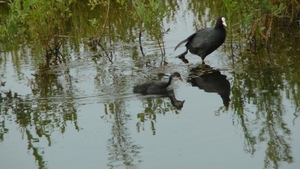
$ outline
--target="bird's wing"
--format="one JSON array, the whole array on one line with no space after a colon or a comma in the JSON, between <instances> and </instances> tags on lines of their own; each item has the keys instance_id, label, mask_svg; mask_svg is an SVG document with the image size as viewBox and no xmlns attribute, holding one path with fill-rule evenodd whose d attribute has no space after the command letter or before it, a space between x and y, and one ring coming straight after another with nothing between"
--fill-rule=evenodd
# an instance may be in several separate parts
<instances>
[{"instance_id":1,"label":"bird's wing","mask_svg":"<svg viewBox=\"0 0 300 169\"><path fill-rule=\"evenodd\" d=\"M207 43L209 39L210 41L212 37L210 31L211 28L204 28L206 29L201 29L196 32L194 36L195 38L192 40L190 41L193 43L189 44L194 48L204 49L208 48L209 43Z\"/></svg>"},{"instance_id":2,"label":"bird's wing","mask_svg":"<svg viewBox=\"0 0 300 169\"><path fill-rule=\"evenodd\" d=\"M195 33L191 35L186 39L182 41L176 46L174 51L181 45L184 43L185 43L191 40L196 34L197 33Z\"/></svg>"}]
</instances>

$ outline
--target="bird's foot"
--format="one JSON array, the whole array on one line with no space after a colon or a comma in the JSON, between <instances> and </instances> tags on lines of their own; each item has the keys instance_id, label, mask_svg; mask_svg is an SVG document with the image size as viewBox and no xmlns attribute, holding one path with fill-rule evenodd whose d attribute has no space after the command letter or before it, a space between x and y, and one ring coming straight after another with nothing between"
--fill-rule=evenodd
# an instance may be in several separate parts
<instances>
[{"instance_id":1,"label":"bird's foot","mask_svg":"<svg viewBox=\"0 0 300 169\"><path fill-rule=\"evenodd\" d=\"M187 50L181 54L175 57L180 58L185 58L185 55L189 52Z\"/></svg>"},{"instance_id":2,"label":"bird's foot","mask_svg":"<svg viewBox=\"0 0 300 169\"><path fill-rule=\"evenodd\" d=\"M185 63L189 63L189 62L185 57L185 55L189 52L187 50L181 54L177 56L176 57L180 59Z\"/></svg>"},{"instance_id":3,"label":"bird's foot","mask_svg":"<svg viewBox=\"0 0 300 169\"><path fill-rule=\"evenodd\" d=\"M176 57L180 59L185 63L189 63L189 62L185 57L185 55L181 55L183 54L180 55Z\"/></svg>"}]
</instances>

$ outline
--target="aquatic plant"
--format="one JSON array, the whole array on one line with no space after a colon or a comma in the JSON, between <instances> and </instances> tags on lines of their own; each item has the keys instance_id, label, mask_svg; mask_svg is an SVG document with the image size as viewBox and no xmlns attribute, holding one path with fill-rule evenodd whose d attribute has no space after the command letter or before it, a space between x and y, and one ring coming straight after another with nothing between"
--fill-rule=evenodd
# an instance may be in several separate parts
<instances>
[{"instance_id":1,"label":"aquatic plant","mask_svg":"<svg viewBox=\"0 0 300 169\"><path fill-rule=\"evenodd\" d=\"M92 37L93 43L100 46L110 61L112 60L112 56L107 51L112 42L120 39L120 34L122 41L129 42L139 36L139 44L142 55L145 55L142 46L142 40L143 32L156 42L161 50L161 54L165 55L163 36L168 30L163 30L163 19L167 14L171 5L167 5L168 2L161 1L157 2L153 0L145 1L131 0L133 1L116 0L101 0L84 2L73 0L65 2L52 0L48 1L26 0L17 0L15 1L10 1L6 4L8 9L6 20L2 19L0 21L5 25L0 27L1 36L1 40L8 39L14 44L21 43L27 44L32 43L42 48L46 57L46 62L44 67L48 68L52 65L58 65L65 62L61 49L66 38L71 38L68 32L72 29L76 32L75 36L80 37L88 36ZM76 12L78 8L84 9L77 14ZM136 22L127 22L123 20L133 20ZM89 30L87 36L84 30ZM87 15L92 11L92 15ZM84 18L79 15L84 15Z\"/></svg>"},{"instance_id":2,"label":"aquatic plant","mask_svg":"<svg viewBox=\"0 0 300 169\"><path fill-rule=\"evenodd\" d=\"M249 42L253 43L254 47L257 48L257 42L267 47L271 34L277 30L281 26L288 28L294 27L299 25L300 5L299 1L293 0L288 1L284 0L256 0L250 1L240 0L236 1L230 0L223 0L226 8L227 16L230 20L235 19L233 20L237 21L233 26L235 26L237 30L241 28L241 25L244 29L241 30L247 31L248 37Z\"/></svg>"},{"instance_id":3,"label":"aquatic plant","mask_svg":"<svg viewBox=\"0 0 300 169\"><path fill-rule=\"evenodd\" d=\"M101 38L96 38L97 40L96 44L100 46L104 51L104 47L100 43L103 39L105 34L109 34L109 38L113 38L116 32L115 28L120 27L115 24L121 23L123 28L127 24L120 15L124 15L131 20L135 21L131 28L135 28L134 32L138 35L139 39L139 44L140 50L142 55L145 55L142 45L142 40L143 32L146 32L146 36L148 34L150 38L156 41L159 46L162 55L165 55L163 38L164 34L169 31L163 30L163 18L168 15L169 11L169 7L166 3L168 2L151 0L145 1L136 0L128 1L121 0L113 1L107 0L109 1L90 1L89 4L91 6L91 10L93 10L98 6L103 9L107 13L101 18L93 18L89 20L91 24L99 32L95 36ZM127 42L129 37L126 37ZM121 30L117 30L118 33ZM122 10L122 12L119 11Z\"/></svg>"},{"instance_id":4,"label":"aquatic plant","mask_svg":"<svg viewBox=\"0 0 300 169\"><path fill-rule=\"evenodd\" d=\"M6 34L8 38L13 42L25 42L34 41L37 45L42 47L45 51L46 61L45 67L49 67L52 56L56 56L53 63L57 64L62 63L63 57L59 50L63 41L65 31L68 19L72 14L69 8L73 1L71 0L67 2L51 0L49 1L25 0L26 1L19 0L11 1L7 4L9 8L9 13L5 22L6 24Z\"/></svg>"}]
</instances>

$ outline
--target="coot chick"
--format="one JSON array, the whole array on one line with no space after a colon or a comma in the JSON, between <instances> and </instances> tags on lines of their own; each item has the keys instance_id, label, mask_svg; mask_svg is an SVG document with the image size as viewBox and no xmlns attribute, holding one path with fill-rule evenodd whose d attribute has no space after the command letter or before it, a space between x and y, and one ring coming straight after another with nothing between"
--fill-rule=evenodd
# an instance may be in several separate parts
<instances>
[{"instance_id":1,"label":"coot chick","mask_svg":"<svg viewBox=\"0 0 300 169\"><path fill-rule=\"evenodd\" d=\"M170 75L169 80L168 82L150 82L142 84L135 86L134 85L133 91L134 93L149 94L165 94L169 91L172 91L173 89L173 85L175 81L179 79L179 80L183 81L180 74L178 72L174 72L174 73Z\"/></svg>"},{"instance_id":2,"label":"coot chick","mask_svg":"<svg viewBox=\"0 0 300 169\"><path fill-rule=\"evenodd\" d=\"M192 54L196 54L202 58L202 64L205 64L204 60L206 56L210 54L223 44L225 40L226 36L226 31L224 27L225 26L226 27L227 26L224 17L219 17L216 22L215 27L211 28L206 28L198 30L198 31L191 35L186 39L179 43L175 48L175 50L181 45L185 43L186 43L186 51L180 55L179 54L179 58L184 58L184 56L188 53L188 49Z\"/></svg>"}]
</instances>

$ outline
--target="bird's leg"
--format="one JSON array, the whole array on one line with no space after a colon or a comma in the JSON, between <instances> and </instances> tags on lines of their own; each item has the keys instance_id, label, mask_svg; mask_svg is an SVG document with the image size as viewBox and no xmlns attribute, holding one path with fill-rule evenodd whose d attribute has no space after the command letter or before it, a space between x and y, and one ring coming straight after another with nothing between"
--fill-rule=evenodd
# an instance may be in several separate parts
<instances>
[{"instance_id":1,"label":"bird's leg","mask_svg":"<svg viewBox=\"0 0 300 169\"><path fill-rule=\"evenodd\" d=\"M185 56L188 52L188 49L186 49L186 51L176 57L180 59L185 63L189 63L189 62L185 57Z\"/></svg>"},{"instance_id":2,"label":"bird's leg","mask_svg":"<svg viewBox=\"0 0 300 169\"><path fill-rule=\"evenodd\" d=\"M188 49L186 49L186 51L176 57L180 58L184 58L187 53L188 53Z\"/></svg>"},{"instance_id":3,"label":"bird's leg","mask_svg":"<svg viewBox=\"0 0 300 169\"><path fill-rule=\"evenodd\" d=\"M202 59L202 65L205 65L204 59Z\"/></svg>"}]
</instances>

